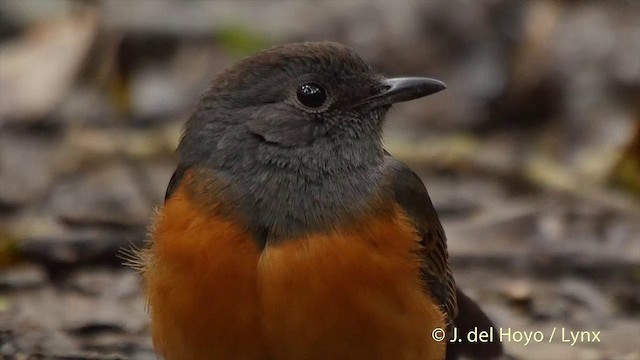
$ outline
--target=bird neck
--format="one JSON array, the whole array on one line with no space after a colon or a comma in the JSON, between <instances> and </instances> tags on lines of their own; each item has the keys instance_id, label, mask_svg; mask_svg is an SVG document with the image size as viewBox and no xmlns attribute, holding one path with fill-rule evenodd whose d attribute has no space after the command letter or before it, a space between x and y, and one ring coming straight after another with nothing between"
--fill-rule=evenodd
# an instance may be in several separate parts
<instances>
[{"instance_id":1,"label":"bird neck","mask_svg":"<svg viewBox=\"0 0 640 360\"><path fill-rule=\"evenodd\" d=\"M265 242L274 242L304 234L329 231L337 224L355 214L372 210L383 182L384 153L379 140L355 139L348 141L319 140L304 148L282 148L262 143L255 143L255 139L245 138L242 149L220 147L209 159L207 167L227 184L220 187L234 193L233 200L227 203L239 204L254 232L259 233ZM236 145L242 142L232 141Z\"/></svg>"}]
</instances>

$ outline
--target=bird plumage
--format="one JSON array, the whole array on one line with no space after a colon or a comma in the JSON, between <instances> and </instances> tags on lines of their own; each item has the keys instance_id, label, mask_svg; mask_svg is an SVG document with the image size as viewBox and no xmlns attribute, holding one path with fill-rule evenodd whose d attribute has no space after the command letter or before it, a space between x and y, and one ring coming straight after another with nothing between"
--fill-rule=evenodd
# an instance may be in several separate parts
<instances>
[{"instance_id":1,"label":"bird plumage","mask_svg":"<svg viewBox=\"0 0 640 360\"><path fill-rule=\"evenodd\" d=\"M381 140L384 117L391 103L413 99L444 89L442 82L421 78L388 80L373 71L354 52L339 44L325 42L281 45L245 59L216 78L189 118L178 150L179 165L169 184L164 208L155 221L149 248L144 252L144 280L150 308L154 346L167 360L230 359L286 360L291 359L444 359L446 343L433 340L430 333L436 328L450 328L468 308L467 297L459 310L456 299L460 296L449 267L445 236L426 189L419 178L406 166L384 151ZM468 353L465 347L455 353Z\"/></svg>"}]
</instances>

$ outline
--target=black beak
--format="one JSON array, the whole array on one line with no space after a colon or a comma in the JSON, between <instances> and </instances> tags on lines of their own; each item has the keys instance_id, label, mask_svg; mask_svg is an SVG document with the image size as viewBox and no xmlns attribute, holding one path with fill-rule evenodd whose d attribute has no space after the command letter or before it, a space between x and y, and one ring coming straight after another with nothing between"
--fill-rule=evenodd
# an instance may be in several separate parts
<instances>
[{"instance_id":1,"label":"black beak","mask_svg":"<svg viewBox=\"0 0 640 360\"><path fill-rule=\"evenodd\" d=\"M405 78L394 78L382 80L383 89L380 93L366 99L362 104L367 104L372 108L416 99L430 95L446 89L446 85L441 81L429 78L411 77Z\"/></svg>"}]
</instances>

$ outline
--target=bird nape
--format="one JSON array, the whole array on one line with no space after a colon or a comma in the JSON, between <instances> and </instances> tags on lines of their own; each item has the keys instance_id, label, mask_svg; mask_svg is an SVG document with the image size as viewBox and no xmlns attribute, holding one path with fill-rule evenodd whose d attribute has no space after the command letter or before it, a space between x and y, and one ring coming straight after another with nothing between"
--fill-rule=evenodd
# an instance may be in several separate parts
<instances>
[{"instance_id":1,"label":"bird nape","mask_svg":"<svg viewBox=\"0 0 640 360\"><path fill-rule=\"evenodd\" d=\"M493 325L476 304L457 289L449 265L445 234L423 183L411 169L384 150L381 135L387 110L395 103L417 99L446 89L441 81L422 77L386 78L377 73L353 51L332 41L279 45L245 58L216 77L190 116L177 151L179 163L167 190L164 207L155 220L148 247L141 255L154 347L166 360L251 359L277 360L300 359L452 359L459 355L486 360L500 355L500 344L450 343L433 337L434 330L485 328Z\"/></svg>"}]
</instances>

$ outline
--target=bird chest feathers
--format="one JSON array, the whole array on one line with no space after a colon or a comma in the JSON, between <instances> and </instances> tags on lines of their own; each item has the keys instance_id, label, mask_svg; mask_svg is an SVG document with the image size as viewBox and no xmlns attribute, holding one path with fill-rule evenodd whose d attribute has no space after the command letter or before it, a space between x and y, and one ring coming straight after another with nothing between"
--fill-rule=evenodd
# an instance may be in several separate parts
<instances>
[{"instance_id":1,"label":"bird chest feathers","mask_svg":"<svg viewBox=\"0 0 640 360\"><path fill-rule=\"evenodd\" d=\"M451 329L455 325L487 329L494 325L475 303L457 289L449 263L445 234L421 177L382 148L384 118L391 105L441 92L447 87L438 80L421 77L387 78L377 73L352 50L331 41L279 45L243 59L216 77L187 121L178 149L178 165L167 189L164 208L156 220L148 248L141 252L139 264L144 273L155 350L167 360L326 360L330 359L377 360L438 360L477 353L484 359L498 356L502 351L500 343L485 344L437 342L430 337L435 328Z\"/></svg>"},{"instance_id":2,"label":"bird chest feathers","mask_svg":"<svg viewBox=\"0 0 640 360\"><path fill-rule=\"evenodd\" d=\"M167 202L152 231L153 244L146 254L145 279L151 313L154 344L167 360L242 359L286 360L309 359L439 359L444 357L444 344L433 341L430 336L432 328L445 325L441 309L431 300L420 282L420 262L415 253L418 242L410 226L401 209L394 208L395 216L365 219L325 234L312 234L299 238L287 239L259 250L252 236L230 220L208 213L194 204L187 194L179 189Z\"/></svg>"}]
</instances>

